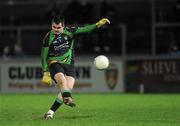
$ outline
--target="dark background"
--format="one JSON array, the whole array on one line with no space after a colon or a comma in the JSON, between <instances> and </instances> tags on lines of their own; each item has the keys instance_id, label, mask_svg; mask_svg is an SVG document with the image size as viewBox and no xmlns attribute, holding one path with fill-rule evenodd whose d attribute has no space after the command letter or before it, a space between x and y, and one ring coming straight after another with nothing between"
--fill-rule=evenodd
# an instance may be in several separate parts
<instances>
[{"instance_id":1,"label":"dark background","mask_svg":"<svg viewBox=\"0 0 180 126\"><path fill-rule=\"evenodd\" d=\"M180 0L108 0L104 1L78 0L70 0L66 1L62 0L0 0L0 7L0 56L6 54L3 48L8 47L8 56L16 56L16 52L14 48L15 44L20 45L26 57L39 57L43 38L50 28L50 20L54 14L64 14L66 25L72 25L81 26L88 24L96 23L100 19L105 17L110 19L111 25L104 27L89 34L80 35L76 37L76 55L96 54L101 53L123 56L136 55L164 55L179 54L179 48L180 32Z\"/></svg>"}]
</instances>

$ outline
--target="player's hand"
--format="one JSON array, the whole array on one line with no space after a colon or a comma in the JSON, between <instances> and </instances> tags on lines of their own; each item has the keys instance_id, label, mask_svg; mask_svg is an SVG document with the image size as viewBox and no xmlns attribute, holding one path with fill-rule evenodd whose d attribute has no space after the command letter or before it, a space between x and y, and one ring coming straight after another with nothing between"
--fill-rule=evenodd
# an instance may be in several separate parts
<instances>
[{"instance_id":1,"label":"player's hand","mask_svg":"<svg viewBox=\"0 0 180 126\"><path fill-rule=\"evenodd\" d=\"M44 72L43 75L42 82L48 85L49 86L53 85L52 84L52 80L49 72Z\"/></svg>"},{"instance_id":2,"label":"player's hand","mask_svg":"<svg viewBox=\"0 0 180 126\"><path fill-rule=\"evenodd\" d=\"M98 28L106 24L106 23L110 24L110 23L109 19L105 18L104 18L100 20L96 23L96 25Z\"/></svg>"}]
</instances>

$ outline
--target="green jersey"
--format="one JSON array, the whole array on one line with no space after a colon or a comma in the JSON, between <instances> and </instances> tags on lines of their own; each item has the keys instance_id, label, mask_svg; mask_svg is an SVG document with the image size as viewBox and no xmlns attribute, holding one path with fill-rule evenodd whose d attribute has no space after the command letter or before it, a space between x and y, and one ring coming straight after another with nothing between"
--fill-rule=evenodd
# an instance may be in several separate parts
<instances>
[{"instance_id":1,"label":"green jersey","mask_svg":"<svg viewBox=\"0 0 180 126\"><path fill-rule=\"evenodd\" d=\"M48 32L44 38L43 43L42 52L41 50L42 63L43 71L48 71L48 63L52 61L57 61L64 64L74 64L74 38L77 34L90 32L95 29L97 28L96 24L91 24L93 25L89 25L82 27L66 27L64 28L64 32L57 35L55 35L52 31Z\"/></svg>"}]
</instances>

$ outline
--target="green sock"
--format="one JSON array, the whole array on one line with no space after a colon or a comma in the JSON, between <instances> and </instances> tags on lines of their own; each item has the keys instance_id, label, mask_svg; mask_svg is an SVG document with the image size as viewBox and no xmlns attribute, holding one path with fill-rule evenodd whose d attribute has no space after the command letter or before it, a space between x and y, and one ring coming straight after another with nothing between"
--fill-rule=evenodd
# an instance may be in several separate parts
<instances>
[{"instance_id":1,"label":"green sock","mask_svg":"<svg viewBox=\"0 0 180 126\"><path fill-rule=\"evenodd\" d=\"M57 110L63 103L64 102L60 99L58 97L54 102L50 109L55 112L56 110L57 112Z\"/></svg>"}]
</instances>

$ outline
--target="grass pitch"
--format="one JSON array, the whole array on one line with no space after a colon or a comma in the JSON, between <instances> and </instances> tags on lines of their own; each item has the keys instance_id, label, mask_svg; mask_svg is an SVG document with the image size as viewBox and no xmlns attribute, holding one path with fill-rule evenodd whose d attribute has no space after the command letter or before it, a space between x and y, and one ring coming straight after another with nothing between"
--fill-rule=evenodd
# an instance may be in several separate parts
<instances>
[{"instance_id":1,"label":"grass pitch","mask_svg":"<svg viewBox=\"0 0 180 126\"><path fill-rule=\"evenodd\" d=\"M121 94L74 94L74 99L77 105L75 108L71 108L65 105L62 106L55 114L54 118L51 120L45 120L42 118L44 114L49 108L56 98L56 94L25 94L0 94L0 126L180 126L180 95L153 95Z\"/></svg>"}]
</instances>

